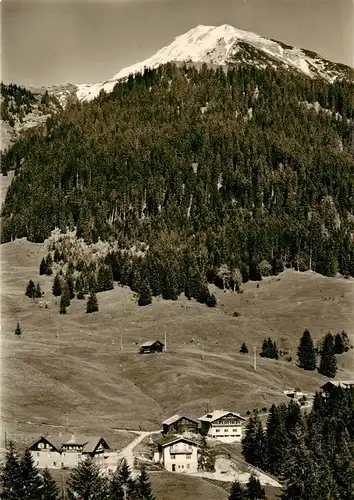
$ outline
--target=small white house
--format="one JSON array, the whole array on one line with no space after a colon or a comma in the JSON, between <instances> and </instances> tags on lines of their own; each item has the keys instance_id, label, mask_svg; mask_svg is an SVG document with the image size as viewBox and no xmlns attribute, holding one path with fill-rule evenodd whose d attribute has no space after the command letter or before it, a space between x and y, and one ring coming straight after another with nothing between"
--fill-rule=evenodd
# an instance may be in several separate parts
<instances>
[{"instance_id":1,"label":"small white house","mask_svg":"<svg viewBox=\"0 0 354 500\"><path fill-rule=\"evenodd\" d=\"M242 440L243 424L246 420L245 418L236 413L222 410L216 410L199 418L201 425L200 432L208 438L220 441L226 443L240 442Z\"/></svg>"},{"instance_id":2,"label":"small white house","mask_svg":"<svg viewBox=\"0 0 354 500\"><path fill-rule=\"evenodd\" d=\"M171 472L188 473L197 472L198 468L198 443L183 437L175 437L163 441L158 444L158 450L154 454L154 461L164 464L165 469Z\"/></svg>"}]
</instances>

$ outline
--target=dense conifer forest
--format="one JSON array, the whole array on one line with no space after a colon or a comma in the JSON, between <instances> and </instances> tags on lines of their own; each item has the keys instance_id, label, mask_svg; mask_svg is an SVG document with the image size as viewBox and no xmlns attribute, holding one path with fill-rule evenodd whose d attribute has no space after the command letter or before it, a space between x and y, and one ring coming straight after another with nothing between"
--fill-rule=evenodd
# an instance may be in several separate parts
<instances>
[{"instance_id":1,"label":"dense conifer forest","mask_svg":"<svg viewBox=\"0 0 354 500\"><path fill-rule=\"evenodd\" d=\"M0 109L1 119L9 123L12 128L15 124L17 119L19 123L22 123L25 117L31 113L46 114L52 112L61 107L56 97L50 94L46 91L43 93L34 93L30 90L21 86L14 84L7 85L1 82L1 102Z\"/></svg>"},{"instance_id":2,"label":"dense conifer forest","mask_svg":"<svg viewBox=\"0 0 354 500\"><path fill-rule=\"evenodd\" d=\"M72 468L67 484L63 489L59 488L48 469L40 469L36 467L30 451L26 449L21 455L15 451L14 444L10 442L4 464L1 464L0 473L1 484L0 489L0 497L7 500L57 500L61 499L104 500L121 500L125 499L136 500L155 500L147 472L143 467L137 478L133 480L130 468L124 458L114 473L108 476L103 474L98 465L90 458L81 461L76 467Z\"/></svg>"},{"instance_id":3,"label":"dense conifer forest","mask_svg":"<svg viewBox=\"0 0 354 500\"><path fill-rule=\"evenodd\" d=\"M273 405L269 413L266 428L263 428L258 415L250 417L242 443L243 453L247 461L279 477L285 486L280 498L287 500L318 500L323 499L354 500L354 390L337 387L325 394L317 393L314 398L313 407L309 413L303 415L298 404L294 402L277 406Z\"/></svg>"},{"instance_id":4,"label":"dense conifer forest","mask_svg":"<svg viewBox=\"0 0 354 500\"><path fill-rule=\"evenodd\" d=\"M65 231L77 227L77 235L89 242L112 239L118 240L122 249L142 241L149 247L140 282L144 281L144 293L156 295L164 286L170 299L187 287L182 275L193 274L195 283L214 278L222 266L227 270L222 278L238 276L244 281L280 272L285 266L304 271L310 268L329 277L338 273L354 276L354 162L352 148L352 127L354 96L354 84L345 80L332 83L280 69L248 67L210 69L204 64L199 70L192 66L177 66L171 63L154 70L147 70L118 84L110 94L102 93L91 103L73 103L48 119L45 127L29 131L2 156L2 173L14 169L16 175L8 191L2 211L2 242L26 236L30 241L43 242L56 226ZM162 277L163 284L153 277ZM111 255L111 264L117 257Z\"/></svg>"}]
</instances>

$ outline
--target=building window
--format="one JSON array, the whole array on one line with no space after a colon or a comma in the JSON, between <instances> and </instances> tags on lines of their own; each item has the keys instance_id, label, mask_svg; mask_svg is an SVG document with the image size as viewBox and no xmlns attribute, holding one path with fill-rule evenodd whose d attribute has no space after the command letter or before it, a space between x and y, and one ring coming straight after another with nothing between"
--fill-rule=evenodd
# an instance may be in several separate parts
<instances>
[{"instance_id":1,"label":"building window","mask_svg":"<svg viewBox=\"0 0 354 500\"><path fill-rule=\"evenodd\" d=\"M175 454L171 454L171 459L175 459Z\"/></svg>"},{"instance_id":2,"label":"building window","mask_svg":"<svg viewBox=\"0 0 354 500\"><path fill-rule=\"evenodd\" d=\"M186 457L187 459L191 459L191 455L187 455Z\"/></svg>"},{"instance_id":3,"label":"building window","mask_svg":"<svg viewBox=\"0 0 354 500\"><path fill-rule=\"evenodd\" d=\"M215 429L216 432L220 432L220 429Z\"/></svg>"},{"instance_id":4,"label":"building window","mask_svg":"<svg viewBox=\"0 0 354 500\"><path fill-rule=\"evenodd\" d=\"M39 461L37 461L37 466L39 466Z\"/></svg>"},{"instance_id":5,"label":"building window","mask_svg":"<svg viewBox=\"0 0 354 500\"><path fill-rule=\"evenodd\" d=\"M81 457L81 454L79 452L78 454L78 459L82 458Z\"/></svg>"},{"instance_id":6,"label":"building window","mask_svg":"<svg viewBox=\"0 0 354 500\"><path fill-rule=\"evenodd\" d=\"M39 449L44 448L44 444L43 443L39 443L38 446L38 448L41 448Z\"/></svg>"},{"instance_id":7,"label":"building window","mask_svg":"<svg viewBox=\"0 0 354 500\"><path fill-rule=\"evenodd\" d=\"M56 467L56 462L53 462L53 467Z\"/></svg>"},{"instance_id":8,"label":"building window","mask_svg":"<svg viewBox=\"0 0 354 500\"><path fill-rule=\"evenodd\" d=\"M187 469L190 469L190 464L188 464L186 465Z\"/></svg>"},{"instance_id":9,"label":"building window","mask_svg":"<svg viewBox=\"0 0 354 500\"><path fill-rule=\"evenodd\" d=\"M64 467L64 462L61 462L61 467Z\"/></svg>"},{"instance_id":10,"label":"building window","mask_svg":"<svg viewBox=\"0 0 354 500\"><path fill-rule=\"evenodd\" d=\"M41 456L40 455L39 451L38 453L37 451L37 457Z\"/></svg>"},{"instance_id":11,"label":"building window","mask_svg":"<svg viewBox=\"0 0 354 500\"><path fill-rule=\"evenodd\" d=\"M229 429L224 429L224 432L228 432Z\"/></svg>"},{"instance_id":12,"label":"building window","mask_svg":"<svg viewBox=\"0 0 354 500\"><path fill-rule=\"evenodd\" d=\"M237 429L233 429L233 432L238 432L238 430Z\"/></svg>"}]
</instances>

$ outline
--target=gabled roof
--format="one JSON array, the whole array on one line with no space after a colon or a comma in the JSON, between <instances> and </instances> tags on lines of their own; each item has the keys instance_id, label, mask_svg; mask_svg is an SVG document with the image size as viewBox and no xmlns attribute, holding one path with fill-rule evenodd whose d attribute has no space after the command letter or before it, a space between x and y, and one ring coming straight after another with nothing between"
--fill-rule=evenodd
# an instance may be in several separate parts
<instances>
[{"instance_id":1,"label":"gabled roof","mask_svg":"<svg viewBox=\"0 0 354 500\"><path fill-rule=\"evenodd\" d=\"M193 422L197 424L198 422L188 417L181 415L176 414L176 415L173 416L169 418L163 422L162 423L166 425L170 425L176 422L177 422L183 418L184 418L189 421Z\"/></svg>"},{"instance_id":2,"label":"gabled roof","mask_svg":"<svg viewBox=\"0 0 354 500\"><path fill-rule=\"evenodd\" d=\"M346 388L347 387L354 386L354 380L348 381L336 381L328 380L326 383L321 386L321 389L329 384L338 387Z\"/></svg>"},{"instance_id":3,"label":"gabled roof","mask_svg":"<svg viewBox=\"0 0 354 500\"><path fill-rule=\"evenodd\" d=\"M64 445L80 446L84 447L82 448L83 453L93 453L97 447L101 440L102 440L105 448L109 450L109 446L103 438L99 436L94 436L90 437L82 435L65 434L60 436L41 436L31 447L31 448L43 439L53 446L57 451L61 451L61 450Z\"/></svg>"},{"instance_id":4,"label":"gabled roof","mask_svg":"<svg viewBox=\"0 0 354 500\"><path fill-rule=\"evenodd\" d=\"M159 443L162 447L165 447L178 442L185 442L194 446L198 446L198 443L194 441L189 439L182 436L178 437L175 437L167 438L163 440Z\"/></svg>"},{"instance_id":5,"label":"gabled roof","mask_svg":"<svg viewBox=\"0 0 354 500\"><path fill-rule=\"evenodd\" d=\"M228 415L231 415L245 421L246 419L240 415L236 413L228 411L220 410L216 410L216 411L208 413L205 415L199 418L198 420L209 422L211 423L215 421Z\"/></svg>"},{"instance_id":6,"label":"gabled roof","mask_svg":"<svg viewBox=\"0 0 354 500\"><path fill-rule=\"evenodd\" d=\"M64 436L42 436L34 442L30 447L31 448L41 441L44 440L48 442L50 444L58 451L60 451L62 446L61 442L61 438ZM70 435L67 435L67 437L70 437Z\"/></svg>"},{"instance_id":7,"label":"gabled roof","mask_svg":"<svg viewBox=\"0 0 354 500\"><path fill-rule=\"evenodd\" d=\"M169 418L162 422L163 424L170 425L176 422L182 418L180 415L177 414Z\"/></svg>"},{"instance_id":8,"label":"gabled roof","mask_svg":"<svg viewBox=\"0 0 354 500\"><path fill-rule=\"evenodd\" d=\"M162 345L162 346L164 345L161 341L157 340L153 340L155 341L147 341L142 344L141 343L141 347L150 347L156 343L158 343Z\"/></svg>"}]
</instances>

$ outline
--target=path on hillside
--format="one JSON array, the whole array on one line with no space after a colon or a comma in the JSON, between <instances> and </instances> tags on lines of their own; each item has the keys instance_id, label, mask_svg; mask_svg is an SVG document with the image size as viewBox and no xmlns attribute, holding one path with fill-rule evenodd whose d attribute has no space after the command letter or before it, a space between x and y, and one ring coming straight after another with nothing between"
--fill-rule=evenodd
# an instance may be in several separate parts
<instances>
[{"instance_id":1,"label":"path on hillside","mask_svg":"<svg viewBox=\"0 0 354 500\"><path fill-rule=\"evenodd\" d=\"M228 470L225 474L225 460L216 460L215 469L216 469L214 473L203 472L191 473L190 475L218 480L228 482L233 482L237 480L242 483L247 483L250 477L250 472L244 473L233 471L232 467L228 467L230 464L228 460L226 466ZM134 448L148 436L160 433L162 431L132 431L128 431L137 434L137 437L129 444L119 452L116 453L115 464L108 465L108 470L115 470L120 459L125 458L132 472L133 478L137 473L134 469ZM276 487L281 488L281 484L277 481L263 472L247 464L248 468L257 475L262 485L270 485ZM114 429L118 431L127 431L127 429ZM154 472L153 470L148 473Z\"/></svg>"},{"instance_id":2,"label":"path on hillside","mask_svg":"<svg viewBox=\"0 0 354 500\"><path fill-rule=\"evenodd\" d=\"M127 463L131 470L134 476L135 475L134 466L134 448L142 441L147 437L152 435L161 433L161 430L155 431L138 431L123 429L114 429L115 431L122 432L130 432L138 435L136 438L124 448L118 452L110 453L109 456L110 459L107 464L107 470L115 471L117 466L120 459L126 459Z\"/></svg>"}]
</instances>

